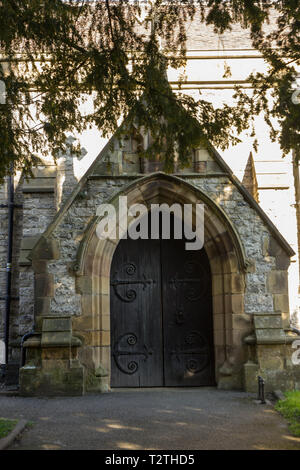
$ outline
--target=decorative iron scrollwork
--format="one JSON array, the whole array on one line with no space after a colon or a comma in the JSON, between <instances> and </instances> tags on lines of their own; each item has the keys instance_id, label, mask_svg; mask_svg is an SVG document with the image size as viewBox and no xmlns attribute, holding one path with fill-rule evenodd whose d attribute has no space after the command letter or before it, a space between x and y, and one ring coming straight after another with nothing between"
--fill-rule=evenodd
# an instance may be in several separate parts
<instances>
[{"instance_id":1,"label":"decorative iron scrollwork","mask_svg":"<svg viewBox=\"0 0 300 470\"><path fill-rule=\"evenodd\" d=\"M175 356L178 362L180 363L184 362L185 369L194 374L196 374L200 372L206 368L209 362L209 349L207 341L203 335L198 331L192 331L186 335L182 344L178 346L176 346L175 350L171 351L171 354Z\"/></svg>"},{"instance_id":2,"label":"decorative iron scrollwork","mask_svg":"<svg viewBox=\"0 0 300 470\"><path fill-rule=\"evenodd\" d=\"M188 274L193 274L195 272L195 268L198 268L199 270L199 265L192 260L190 259L188 259L184 264L184 271Z\"/></svg>"},{"instance_id":3,"label":"decorative iron scrollwork","mask_svg":"<svg viewBox=\"0 0 300 470\"><path fill-rule=\"evenodd\" d=\"M120 279L117 271L115 277L111 282L111 286L113 287L115 293L119 299L125 302L132 302L136 299L137 295L137 291L131 287L126 286L138 285L142 285L144 291L148 285L155 284L155 280L146 278L145 274L142 275L142 279ZM128 275L132 276L136 273L137 269L136 265L131 262L126 264L120 269ZM120 291L120 286L125 286L125 290L124 288L123 291Z\"/></svg>"},{"instance_id":4,"label":"decorative iron scrollwork","mask_svg":"<svg viewBox=\"0 0 300 470\"><path fill-rule=\"evenodd\" d=\"M130 264L126 265L125 269L127 274L129 275L133 275L136 271L136 265L132 264L134 263L128 263Z\"/></svg>"},{"instance_id":5,"label":"decorative iron scrollwork","mask_svg":"<svg viewBox=\"0 0 300 470\"><path fill-rule=\"evenodd\" d=\"M120 337L116 343L114 348L113 355L115 362L117 366L120 371L126 374L131 375L138 371L139 367L139 363L135 360L131 360L132 356L138 357L142 360L146 361L153 352L148 349L146 345L143 345L143 350L131 349L133 347L138 343L138 337L133 333L126 333ZM130 350L127 350L126 345L130 345Z\"/></svg>"},{"instance_id":6,"label":"decorative iron scrollwork","mask_svg":"<svg viewBox=\"0 0 300 470\"><path fill-rule=\"evenodd\" d=\"M196 373L200 371L201 369L199 367L199 362L195 359L189 359L186 363L186 368L191 372Z\"/></svg>"},{"instance_id":7,"label":"decorative iron scrollwork","mask_svg":"<svg viewBox=\"0 0 300 470\"><path fill-rule=\"evenodd\" d=\"M132 333L129 337L128 335L127 342L130 345L135 345L137 341L137 337L133 334Z\"/></svg>"},{"instance_id":8,"label":"decorative iron scrollwork","mask_svg":"<svg viewBox=\"0 0 300 470\"><path fill-rule=\"evenodd\" d=\"M186 300L192 301L196 301L200 299L206 291L208 282L207 280L207 276L203 268L200 264L196 263L189 258L184 265L184 270L187 275L197 274L198 277L193 277L179 278L177 272L174 278L169 281L176 289L183 288L183 294Z\"/></svg>"}]
</instances>

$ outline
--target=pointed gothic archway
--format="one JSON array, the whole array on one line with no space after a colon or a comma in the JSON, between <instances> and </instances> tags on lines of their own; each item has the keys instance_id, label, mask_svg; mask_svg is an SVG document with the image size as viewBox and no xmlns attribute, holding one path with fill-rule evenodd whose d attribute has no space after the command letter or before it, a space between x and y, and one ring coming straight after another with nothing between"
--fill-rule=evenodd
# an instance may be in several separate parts
<instances>
[{"instance_id":1,"label":"pointed gothic archway","mask_svg":"<svg viewBox=\"0 0 300 470\"><path fill-rule=\"evenodd\" d=\"M157 173L138 179L110 201L118 208L118 196L127 195L129 204L140 203L150 207L151 203L186 204L203 203L205 207L205 235L204 248L209 260L212 280L213 331L216 381L220 387L238 388L242 386L242 368L246 358L246 351L242 339L249 330L249 325L244 326L239 324L238 318L235 314L243 312L245 284L244 277L246 262L242 245L236 232L223 210L202 191L178 178L161 173ZM90 370L100 368L108 373L103 379L109 389L111 382L110 280L110 272L113 256L119 240L99 240L96 234L97 219L95 220L86 233L79 255L77 269L78 276L91 280L92 290L82 296L83 317L78 322L74 319L74 330L79 332L86 341L80 352L80 360Z\"/></svg>"}]
</instances>

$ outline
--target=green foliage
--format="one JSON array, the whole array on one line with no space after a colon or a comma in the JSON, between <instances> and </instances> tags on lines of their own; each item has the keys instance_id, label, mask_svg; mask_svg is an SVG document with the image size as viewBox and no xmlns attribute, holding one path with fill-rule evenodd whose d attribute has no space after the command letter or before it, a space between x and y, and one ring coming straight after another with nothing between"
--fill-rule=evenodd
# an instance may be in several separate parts
<instances>
[{"instance_id":1,"label":"green foliage","mask_svg":"<svg viewBox=\"0 0 300 470\"><path fill-rule=\"evenodd\" d=\"M278 401L275 407L277 411L278 411L289 421L291 433L296 436L300 436L300 391L291 391L285 393L286 399L284 400Z\"/></svg>"},{"instance_id":2,"label":"green foliage","mask_svg":"<svg viewBox=\"0 0 300 470\"><path fill-rule=\"evenodd\" d=\"M3 418L0 418L0 439L5 437L13 430L16 425L18 421L16 420L11 420Z\"/></svg>"},{"instance_id":3,"label":"green foliage","mask_svg":"<svg viewBox=\"0 0 300 470\"><path fill-rule=\"evenodd\" d=\"M297 0L227 0L173 0L168 2L161 0L147 1L147 11L142 11L139 3L126 0L1 0L0 5L0 50L3 61L0 67L0 79L5 81L7 93L6 105L0 105L0 179L7 173L11 163L28 173L38 160L38 155L52 155L56 157L70 145L66 138L69 133L76 134L94 125L106 136L117 130L120 117L125 119L125 133L136 127L151 135L150 147L140 149L141 156L147 158L158 157L164 161L166 170L171 171L176 157L182 167L188 164L193 149L209 142L223 149L240 141L236 135L248 128L254 137L253 117L262 112L270 127L272 140L278 139L285 154L294 148L297 154L300 148L299 123L300 106L291 102L292 84L297 74L295 67L299 60L299 36L300 6ZM241 89L236 90L236 106L225 105L218 110L205 100L195 100L181 93L173 93L166 77L167 65L177 68L185 64L186 32L186 20L194 18L196 8L200 9L202 22L214 25L215 31L222 33L237 23L249 30L253 46L262 53L269 66L268 73L252 75L249 79L253 86L252 96ZM264 29L272 9L277 13L277 22L271 32ZM82 104L91 96L94 110L87 115L82 112ZM276 130L273 125L275 117L281 126ZM75 154L81 151L75 146L71 149Z\"/></svg>"}]
</instances>

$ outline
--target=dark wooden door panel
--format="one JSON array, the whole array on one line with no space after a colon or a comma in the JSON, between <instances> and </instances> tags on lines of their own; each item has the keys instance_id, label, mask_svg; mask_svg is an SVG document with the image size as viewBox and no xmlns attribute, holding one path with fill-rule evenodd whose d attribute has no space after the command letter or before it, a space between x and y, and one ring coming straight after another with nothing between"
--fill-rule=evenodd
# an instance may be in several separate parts
<instances>
[{"instance_id":1,"label":"dark wooden door panel","mask_svg":"<svg viewBox=\"0 0 300 470\"><path fill-rule=\"evenodd\" d=\"M164 377L166 386L191 386L212 385L214 381L213 360L213 333L211 299L211 279L209 262L205 250L191 251L185 251L185 240L161 240L162 279L163 318L164 332Z\"/></svg>"},{"instance_id":2,"label":"dark wooden door panel","mask_svg":"<svg viewBox=\"0 0 300 470\"><path fill-rule=\"evenodd\" d=\"M112 366L111 387L191 386L214 385L214 365L212 307L211 276L209 262L205 250L185 251L185 240L135 240L128 239L120 242L116 250L111 267L111 332Z\"/></svg>"},{"instance_id":3,"label":"dark wooden door panel","mask_svg":"<svg viewBox=\"0 0 300 470\"><path fill-rule=\"evenodd\" d=\"M120 242L116 250L111 267L111 342L112 356L111 387L138 387L163 386L162 320L161 307L161 291L160 244L159 240L135 240L128 239Z\"/></svg>"}]
</instances>

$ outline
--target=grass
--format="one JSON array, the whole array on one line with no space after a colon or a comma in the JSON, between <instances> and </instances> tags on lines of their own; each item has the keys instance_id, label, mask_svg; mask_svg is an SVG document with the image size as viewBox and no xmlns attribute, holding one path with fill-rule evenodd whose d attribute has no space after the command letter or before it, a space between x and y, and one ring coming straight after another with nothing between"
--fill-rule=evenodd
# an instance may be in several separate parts
<instances>
[{"instance_id":1,"label":"grass","mask_svg":"<svg viewBox=\"0 0 300 470\"><path fill-rule=\"evenodd\" d=\"M11 420L3 418L0 418L0 439L5 437L13 430L16 425L18 421L16 420Z\"/></svg>"},{"instance_id":2,"label":"grass","mask_svg":"<svg viewBox=\"0 0 300 470\"><path fill-rule=\"evenodd\" d=\"M288 420L289 424L289 428L291 432L294 436L300 437L300 391L290 391L285 393L286 399L278 401L275 407L277 411L278 411Z\"/></svg>"}]
</instances>

